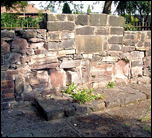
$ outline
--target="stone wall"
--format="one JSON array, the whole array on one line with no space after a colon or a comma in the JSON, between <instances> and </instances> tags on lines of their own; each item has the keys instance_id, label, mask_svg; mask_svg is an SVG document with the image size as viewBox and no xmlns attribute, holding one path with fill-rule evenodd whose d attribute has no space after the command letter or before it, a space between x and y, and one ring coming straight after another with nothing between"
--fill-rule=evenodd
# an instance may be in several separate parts
<instances>
[{"instance_id":1,"label":"stone wall","mask_svg":"<svg viewBox=\"0 0 152 138\"><path fill-rule=\"evenodd\" d=\"M108 82L112 81L129 83L130 81L136 82L140 78L146 78L150 76L151 64L151 31L124 31L124 19L121 17L111 15L101 14L79 15L57 14L48 14L47 20L47 29L29 30L1 31L1 107L5 109L18 104L24 101L31 101L35 96L48 94L49 93L57 93L64 89L72 82L82 87L97 88L106 86Z\"/></svg>"}]
</instances>

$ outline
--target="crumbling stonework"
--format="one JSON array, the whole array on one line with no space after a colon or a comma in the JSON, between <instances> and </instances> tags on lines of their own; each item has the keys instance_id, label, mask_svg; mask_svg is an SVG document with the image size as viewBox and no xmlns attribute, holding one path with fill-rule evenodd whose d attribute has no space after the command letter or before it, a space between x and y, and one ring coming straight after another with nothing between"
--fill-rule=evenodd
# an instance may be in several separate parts
<instances>
[{"instance_id":1,"label":"crumbling stonework","mask_svg":"<svg viewBox=\"0 0 152 138\"><path fill-rule=\"evenodd\" d=\"M110 81L123 82L127 83L136 78L144 76L145 77L149 77L151 68L151 31L124 31L123 24L125 20L121 17L102 14L79 15L57 14L48 14L47 29L27 30L5 31L6 30L1 31L1 98L1 104L3 109L11 107L11 105L16 104L20 101L28 101L40 94L59 92L60 90L64 89L72 82L80 86L92 88L91 87L97 88L105 86Z\"/></svg>"}]
</instances>

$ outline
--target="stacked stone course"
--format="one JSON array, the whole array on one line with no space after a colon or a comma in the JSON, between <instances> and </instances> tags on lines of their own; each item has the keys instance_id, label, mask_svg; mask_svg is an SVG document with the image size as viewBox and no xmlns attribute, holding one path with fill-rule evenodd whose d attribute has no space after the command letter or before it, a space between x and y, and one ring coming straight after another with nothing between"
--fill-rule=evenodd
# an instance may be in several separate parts
<instances>
[{"instance_id":1,"label":"stacked stone course","mask_svg":"<svg viewBox=\"0 0 152 138\"><path fill-rule=\"evenodd\" d=\"M66 88L72 81L79 86L93 88L104 87L110 81L124 82L127 83L133 79L137 80L138 77L143 76L149 76L151 68L151 31L124 31L124 21L123 17L111 15L101 14L79 15L59 14L48 14L46 23L47 29L27 30L5 31L6 30L1 31L1 103L3 110L12 106L10 105L17 104L21 101L28 101L39 95L57 92Z\"/></svg>"}]
</instances>

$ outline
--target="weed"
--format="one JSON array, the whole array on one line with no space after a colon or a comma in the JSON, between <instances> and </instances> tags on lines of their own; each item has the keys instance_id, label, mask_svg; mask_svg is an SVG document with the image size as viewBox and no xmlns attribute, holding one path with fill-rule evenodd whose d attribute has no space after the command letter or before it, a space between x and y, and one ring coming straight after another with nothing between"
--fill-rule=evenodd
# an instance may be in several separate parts
<instances>
[{"instance_id":1,"label":"weed","mask_svg":"<svg viewBox=\"0 0 152 138\"><path fill-rule=\"evenodd\" d=\"M151 133L151 127L149 127L146 125L144 125L144 130L145 130L150 133Z\"/></svg>"},{"instance_id":2,"label":"weed","mask_svg":"<svg viewBox=\"0 0 152 138\"><path fill-rule=\"evenodd\" d=\"M91 88L93 89L75 89L77 88L74 84L73 82L72 82L64 93L70 94L74 100L75 100L81 104L84 103L89 102L93 100L102 99L104 98L104 96L98 93L97 95L93 94L93 90L95 89Z\"/></svg>"},{"instance_id":3,"label":"weed","mask_svg":"<svg viewBox=\"0 0 152 138\"><path fill-rule=\"evenodd\" d=\"M115 83L113 82L109 82L107 86L107 88L113 88L115 85Z\"/></svg>"},{"instance_id":4,"label":"weed","mask_svg":"<svg viewBox=\"0 0 152 138\"><path fill-rule=\"evenodd\" d=\"M73 94L71 93L78 87L74 85L74 82L72 82L68 87L65 92L65 93L69 94Z\"/></svg>"},{"instance_id":5,"label":"weed","mask_svg":"<svg viewBox=\"0 0 152 138\"><path fill-rule=\"evenodd\" d=\"M125 58L120 59L124 61L127 63L129 63L129 59Z\"/></svg>"},{"instance_id":6,"label":"weed","mask_svg":"<svg viewBox=\"0 0 152 138\"><path fill-rule=\"evenodd\" d=\"M148 122L150 120L150 116L146 115L145 117L141 118L141 122Z\"/></svg>"},{"instance_id":7,"label":"weed","mask_svg":"<svg viewBox=\"0 0 152 138\"><path fill-rule=\"evenodd\" d=\"M131 125L128 123L123 124L127 127L129 127Z\"/></svg>"}]
</instances>

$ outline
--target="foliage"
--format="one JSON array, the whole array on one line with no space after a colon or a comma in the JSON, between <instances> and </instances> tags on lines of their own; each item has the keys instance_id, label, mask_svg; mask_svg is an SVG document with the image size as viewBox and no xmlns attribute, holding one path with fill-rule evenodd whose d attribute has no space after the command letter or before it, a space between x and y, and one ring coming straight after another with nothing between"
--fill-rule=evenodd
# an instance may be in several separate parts
<instances>
[{"instance_id":1,"label":"foliage","mask_svg":"<svg viewBox=\"0 0 152 138\"><path fill-rule=\"evenodd\" d=\"M151 1L115 1L115 3L114 1L115 5L117 5L116 11L117 11L119 15L123 15L123 16L127 14L130 15L135 15L138 11L138 15L139 14L141 18L140 17L140 21L143 21L143 16L147 16L145 18L145 23L147 20L148 16L151 12Z\"/></svg>"},{"instance_id":2,"label":"foliage","mask_svg":"<svg viewBox=\"0 0 152 138\"><path fill-rule=\"evenodd\" d=\"M16 15L17 14L5 13L1 13L1 27L28 27L26 26L31 27L37 27L37 26L40 20L41 22L42 20L42 16L40 12L37 18L27 17L23 18Z\"/></svg>"},{"instance_id":3,"label":"foliage","mask_svg":"<svg viewBox=\"0 0 152 138\"><path fill-rule=\"evenodd\" d=\"M115 83L113 82L109 82L107 86L107 88L113 88L115 85Z\"/></svg>"},{"instance_id":4,"label":"foliage","mask_svg":"<svg viewBox=\"0 0 152 138\"><path fill-rule=\"evenodd\" d=\"M133 16L128 15L124 15L125 23L125 30L137 31L137 27L136 29L135 24L137 24L139 22L138 18L137 18Z\"/></svg>"},{"instance_id":5,"label":"foliage","mask_svg":"<svg viewBox=\"0 0 152 138\"><path fill-rule=\"evenodd\" d=\"M18 7L23 9L25 7L29 4L28 3L27 1L8 1L6 0L1 2L1 6L5 6L6 8L6 10L8 10L12 8L13 9L17 10Z\"/></svg>"},{"instance_id":6,"label":"foliage","mask_svg":"<svg viewBox=\"0 0 152 138\"><path fill-rule=\"evenodd\" d=\"M64 3L63 10L62 8L62 13L70 13L71 15L72 11L70 9L70 7L68 3Z\"/></svg>"},{"instance_id":7,"label":"foliage","mask_svg":"<svg viewBox=\"0 0 152 138\"><path fill-rule=\"evenodd\" d=\"M102 99L104 98L103 95L102 95L98 93L96 94L98 95L93 94L93 90L95 89L91 88L93 89L77 89L78 87L74 85L74 82L72 82L68 87L64 93L70 94L74 100L75 100L81 104L84 103L89 102L93 100Z\"/></svg>"},{"instance_id":8,"label":"foliage","mask_svg":"<svg viewBox=\"0 0 152 138\"><path fill-rule=\"evenodd\" d=\"M90 4L87 9L87 14L90 14L91 12Z\"/></svg>"},{"instance_id":9,"label":"foliage","mask_svg":"<svg viewBox=\"0 0 152 138\"><path fill-rule=\"evenodd\" d=\"M129 63L129 59L127 58L121 58L121 60L126 61L124 62Z\"/></svg>"}]
</instances>

